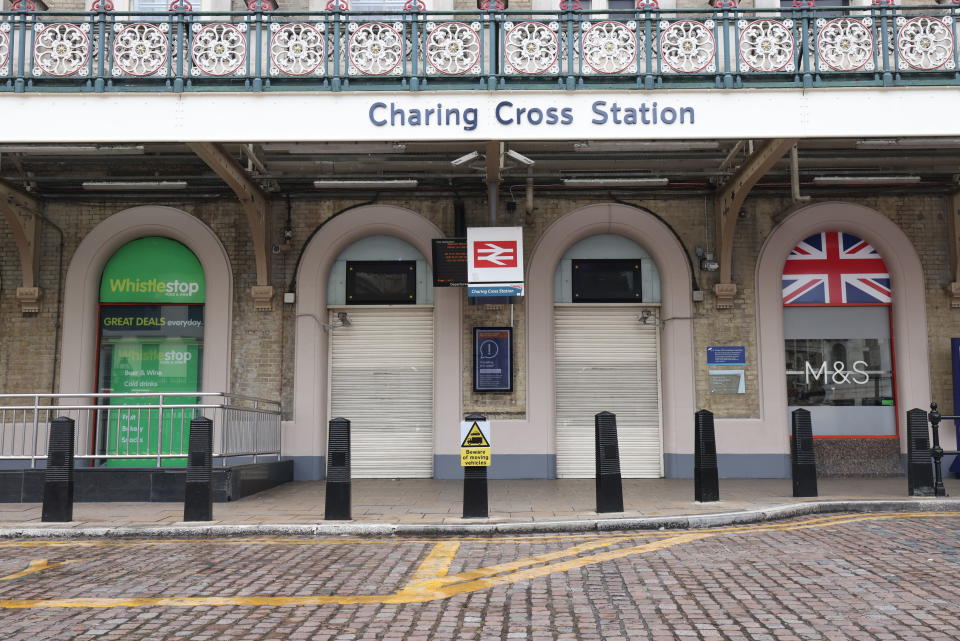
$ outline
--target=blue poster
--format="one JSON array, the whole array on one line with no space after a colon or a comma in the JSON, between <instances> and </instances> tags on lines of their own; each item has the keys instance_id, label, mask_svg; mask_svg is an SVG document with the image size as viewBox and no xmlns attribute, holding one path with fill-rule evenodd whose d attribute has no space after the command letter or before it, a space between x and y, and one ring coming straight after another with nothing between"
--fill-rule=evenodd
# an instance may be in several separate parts
<instances>
[{"instance_id":1,"label":"blue poster","mask_svg":"<svg viewBox=\"0 0 960 641\"><path fill-rule=\"evenodd\" d=\"M474 391L481 392L512 392L512 327L475 327L474 332Z\"/></svg>"},{"instance_id":2,"label":"blue poster","mask_svg":"<svg viewBox=\"0 0 960 641\"><path fill-rule=\"evenodd\" d=\"M746 366L745 350L745 346L707 346L707 365L732 365Z\"/></svg>"},{"instance_id":3,"label":"blue poster","mask_svg":"<svg viewBox=\"0 0 960 641\"><path fill-rule=\"evenodd\" d=\"M958 416L957 409L960 408L960 338L951 338L951 345L952 369L953 393L953 414ZM949 472L953 473L955 477L960 478L960 456L956 456L949 468ZM960 450L960 420L955 420L955 425L958 447Z\"/></svg>"}]
</instances>

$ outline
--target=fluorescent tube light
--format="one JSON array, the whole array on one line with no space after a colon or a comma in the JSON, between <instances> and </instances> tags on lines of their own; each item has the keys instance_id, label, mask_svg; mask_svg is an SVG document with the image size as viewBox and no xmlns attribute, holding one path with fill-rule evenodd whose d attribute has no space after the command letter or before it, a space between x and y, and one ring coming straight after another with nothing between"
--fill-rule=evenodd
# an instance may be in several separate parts
<instances>
[{"instance_id":1,"label":"fluorescent tube light","mask_svg":"<svg viewBox=\"0 0 960 641\"><path fill-rule=\"evenodd\" d=\"M812 179L814 183L820 185L840 185L863 184L911 184L921 182L921 177L917 176L817 176Z\"/></svg>"},{"instance_id":2,"label":"fluorescent tube light","mask_svg":"<svg viewBox=\"0 0 960 641\"><path fill-rule=\"evenodd\" d=\"M562 181L567 186L600 187L646 187L665 186L669 184L668 178L567 178Z\"/></svg>"},{"instance_id":3,"label":"fluorescent tube light","mask_svg":"<svg viewBox=\"0 0 960 641\"><path fill-rule=\"evenodd\" d=\"M406 145L401 143L264 143L260 146L266 151L286 152L292 154L315 154L378 153L385 154L406 152Z\"/></svg>"},{"instance_id":4,"label":"fluorescent tube light","mask_svg":"<svg viewBox=\"0 0 960 641\"><path fill-rule=\"evenodd\" d=\"M186 181L89 181L81 183L84 190L99 191L124 191L147 190L176 190L185 189L188 184Z\"/></svg>"},{"instance_id":5,"label":"fluorescent tube light","mask_svg":"<svg viewBox=\"0 0 960 641\"><path fill-rule=\"evenodd\" d=\"M361 188L373 189L382 188L386 189L395 188L414 188L418 186L418 180L412 179L398 179L396 180L317 180L313 183L315 188L322 189L338 189Z\"/></svg>"},{"instance_id":6,"label":"fluorescent tube light","mask_svg":"<svg viewBox=\"0 0 960 641\"><path fill-rule=\"evenodd\" d=\"M715 150L719 148L719 143L714 141L597 141L574 143L574 150L578 152L655 151L683 151L706 150Z\"/></svg>"},{"instance_id":7,"label":"fluorescent tube light","mask_svg":"<svg viewBox=\"0 0 960 641\"><path fill-rule=\"evenodd\" d=\"M926 149L930 150L943 149L951 149L960 148L960 139L956 138L902 138L900 139L885 139L863 140L857 141L855 145L857 149L879 150L886 149Z\"/></svg>"},{"instance_id":8,"label":"fluorescent tube light","mask_svg":"<svg viewBox=\"0 0 960 641\"><path fill-rule=\"evenodd\" d=\"M84 155L93 154L140 155L144 154L144 147L139 145L35 145L0 145L0 153L12 153L58 155Z\"/></svg>"}]
</instances>

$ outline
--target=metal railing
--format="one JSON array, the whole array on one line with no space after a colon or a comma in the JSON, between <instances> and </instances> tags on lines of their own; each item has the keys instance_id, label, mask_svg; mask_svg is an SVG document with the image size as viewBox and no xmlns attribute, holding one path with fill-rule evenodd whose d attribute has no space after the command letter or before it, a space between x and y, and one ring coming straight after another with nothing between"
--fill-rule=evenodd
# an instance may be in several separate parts
<instances>
[{"instance_id":1,"label":"metal railing","mask_svg":"<svg viewBox=\"0 0 960 641\"><path fill-rule=\"evenodd\" d=\"M75 92L297 91L482 89L487 90L612 88L616 89L944 85L960 85L959 4L923 7L880 6L771 9L552 11L421 11L414 9L395 13L342 11L332 2L333 10L324 12L113 12L12 11L0 13L0 92L60 91Z\"/></svg>"},{"instance_id":2,"label":"metal railing","mask_svg":"<svg viewBox=\"0 0 960 641\"><path fill-rule=\"evenodd\" d=\"M281 449L280 402L235 394L188 393L145 395L140 393L62 394L0 394L0 465L36 467L47 458L47 441L50 421L62 415L73 419L76 425L75 458L80 466L167 467L186 466L190 420L201 416L212 419L214 426L214 457L222 466L235 459L250 459L254 462L265 456L279 458Z\"/></svg>"}]
</instances>

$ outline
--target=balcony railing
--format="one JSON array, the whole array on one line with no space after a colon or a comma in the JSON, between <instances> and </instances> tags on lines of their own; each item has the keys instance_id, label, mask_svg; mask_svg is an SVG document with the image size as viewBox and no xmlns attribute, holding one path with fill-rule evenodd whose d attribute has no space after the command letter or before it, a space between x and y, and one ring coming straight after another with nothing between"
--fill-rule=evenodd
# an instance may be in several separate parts
<instances>
[{"instance_id":1,"label":"balcony railing","mask_svg":"<svg viewBox=\"0 0 960 641\"><path fill-rule=\"evenodd\" d=\"M223 465L248 459L256 462L263 456L279 458L281 449L280 402L233 394L191 393L146 395L135 393L109 393L82 395L58 394L0 394L0 468L27 467L35 468L46 460L49 425L53 419L64 416L75 420L75 457L78 466L93 465L138 467L186 466L190 420L202 416L214 421L214 463Z\"/></svg>"},{"instance_id":2,"label":"balcony railing","mask_svg":"<svg viewBox=\"0 0 960 641\"><path fill-rule=\"evenodd\" d=\"M592 12L576 11L406 11L390 14L335 10L317 13L268 11L195 13L182 10L150 15L104 11L78 13L21 11L0 13L0 91L163 92L209 91L492 90L614 88L618 89L945 85L960 84L958 51L960 4L929 7L839 7L786 9L648 10Z\"/></svg>"}]
</instances>

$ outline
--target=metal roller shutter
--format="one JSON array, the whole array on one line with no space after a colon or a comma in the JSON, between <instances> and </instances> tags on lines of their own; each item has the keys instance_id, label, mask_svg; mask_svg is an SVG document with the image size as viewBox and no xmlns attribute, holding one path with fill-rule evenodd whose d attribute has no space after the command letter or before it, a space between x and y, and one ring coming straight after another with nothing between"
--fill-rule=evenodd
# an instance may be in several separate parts
<instances>
[{"instance_id":1,"label":"metal roller shutter","mask_svg":"<svg viewBox=\"0 0 960 641\"><path fill-rule=\"evenodd\" d=\"M433 452L433 308L424 306L410 307L354 307L331 310L330 362L330 418L343 417L351 420L351 470L353 478L428 478L432 476ZM338 327L337 312L347 309L351 327Z\"/></svg>"},{"instance_id":2,"label":"metal roller shutter","mask_svg":"<svg viewBox=\"0 0 960 641\"><path fill-rule=\"evenodd\" d=\"M656 478L662 476L662 456L658 327L651 322L659 316L659 309L633 306L575 304L555 306L555 352L557 473L559 477L593 477L595 473L594 452L594 414L605 410L616 413L622 476L626 478ZM649 324L642 324L638 318L643 311L654 313Z\"/></svg>"}]
</instances>

